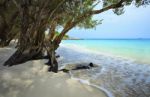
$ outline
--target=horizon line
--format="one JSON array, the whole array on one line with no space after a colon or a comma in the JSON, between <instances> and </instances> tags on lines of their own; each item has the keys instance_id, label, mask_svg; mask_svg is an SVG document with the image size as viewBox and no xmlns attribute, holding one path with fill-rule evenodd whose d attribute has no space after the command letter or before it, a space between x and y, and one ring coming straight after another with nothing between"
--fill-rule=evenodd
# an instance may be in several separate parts
<instances>
[{"instance_id":1,"label":"horizon line","mask_svg":"<svg viewBox=\"0 0 150 97\"><path fill-rule=\"evenodd\" d=\"M150 38L78 38L76 39L83 40L149 40Z\"/></svg>"}]
</instances>

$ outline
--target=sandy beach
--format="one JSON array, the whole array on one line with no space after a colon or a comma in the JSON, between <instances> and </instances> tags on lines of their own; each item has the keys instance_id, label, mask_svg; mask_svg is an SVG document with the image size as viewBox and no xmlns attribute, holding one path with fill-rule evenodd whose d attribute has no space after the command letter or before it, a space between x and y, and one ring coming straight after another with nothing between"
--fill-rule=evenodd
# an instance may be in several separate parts
<instances>
[{"instance_id":1,"label":"sandy beach","mask_svg":"<svg viewBox=\"0 0 150 97\"><path fill-rule=\"evenodd\" d=\"M55 74L51 74L51 75L48 80L47 79L44 83L40 84L42 83L35 85L35 86L32 90L27 92L26 95L27 93L26 97L42 97L44 93L44 97L107 97L104 92L101 91L95 88L89 87L91 86L84 85L73 79L70 79L68 75L61 72L62 73Z\"/></svg>"},{"instance_id":2,"label":"sandy beach","mask_svg":"<svg viewBox=\"0 0 150 97\"><path fill-rule=\"evenodd\" d=\"M6 67L2 66L2 65L7 58L16 50L13 48L7 47L9 48L0 48L0 93L0 97L107 97L105 93L102 91L98 89L81 83L77 80L72 79L68 74L62 72L56 73L47 72L48 66L44 65L45 62L47 62L47 60L40 60L30 61L25 63L10 67Z\"/></svg>"},{"instance_id":3,"label":"sandy beach","mask_svg":"<svg viewBox=\"0 0 150 97\"><path fill-rule=\"evenodd\" d=\"M16 65L11 67L3 66L2 64L14 53L16 49L14 47L12 43L10 46L4 48L0 48L0 97L149 97L150 83L150 73L149 75L150 68L148 64L140 64L130 60L108 55L105 55L90 51L87 49L76 45L72 45L62 44L56 53L60 55L58 59L59 69L64 68L75 66L79 64L87 63L92 62L99 66L98 67L86 70L71 70L70 73L65 73L61 72L57 73L48 72L48 66L44 64L49 60L44 59L42 60L35 60L26 62L22 64Z\"/></svg>"}]
</instances>

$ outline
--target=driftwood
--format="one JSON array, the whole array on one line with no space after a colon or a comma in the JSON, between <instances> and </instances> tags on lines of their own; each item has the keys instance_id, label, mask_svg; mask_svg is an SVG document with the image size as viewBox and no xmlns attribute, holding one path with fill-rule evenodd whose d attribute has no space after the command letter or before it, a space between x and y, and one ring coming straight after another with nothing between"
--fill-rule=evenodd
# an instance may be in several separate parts
<instances>
[{"instance_id":1,"label":"driftwood","mask_svg":"<svg viewBox=\"0 0 150 97\"><path fill-rule=\"evenodd\" d=\"M65 68L58 71L62 71L66 73L67 73L71 70L81 70L90 69L95 67L99 67L98 66L94 64L92 62L87 65L83 64L79 64L74 67L70 68Z\"/></svg>"}]
</instances>

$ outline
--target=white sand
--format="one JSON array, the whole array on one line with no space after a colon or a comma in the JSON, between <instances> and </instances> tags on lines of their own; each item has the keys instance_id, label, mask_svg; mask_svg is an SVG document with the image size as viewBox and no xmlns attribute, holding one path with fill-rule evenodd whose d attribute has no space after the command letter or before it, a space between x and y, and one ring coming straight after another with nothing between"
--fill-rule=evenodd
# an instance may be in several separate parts
<instances>
[{"instance_id":1,"label":"white sand","mask_svg":"<svg viewBox=\"0 0 150 97\"><path fill-rule=\"evenodd\" d=\"M48 67L45 65L43 64L48 61L46 60L39 60L26 62L26 63L10 67L6 67L2 66L2 65L15 50L16 49L10 48L0 48L0 97L107 97L104 92L99 90L99 89L86 85L81 84L79 81L75 80L70 78L69 75L62 72L60 72L56 74L48 72L47 71Z\"/></svg>"},{"instance_id":2,"label":"white sand","mask_svg":"<svg viewBox=\"0 0 150 97\"><path fill-rule=\"evenodd\" d=\"M27 97L43 97L43 93L44 95L44 97L106 97L104 93L101 91L95 88L89 87L91 86L84 85L75 80L71 79L70 79L68 75L63 73L60 73L56 74L52 74L50 78L44 82L39 84L37 82L34 88L30 91L28 91ZM42 90L42 94L41 92Z\"/></svg>"}]
</instances>

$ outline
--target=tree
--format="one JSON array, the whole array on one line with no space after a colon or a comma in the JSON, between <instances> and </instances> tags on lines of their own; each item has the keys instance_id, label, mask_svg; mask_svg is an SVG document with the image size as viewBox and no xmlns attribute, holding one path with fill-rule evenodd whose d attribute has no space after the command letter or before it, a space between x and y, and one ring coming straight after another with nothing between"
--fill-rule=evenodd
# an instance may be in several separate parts
<instances>
[{"instance_id":1,"label":"tree","mask_svg":"<svg viewBox=\"0 0 150 97\"><path fill-rule=\"evenodd\" d=\"M10 40L14 38L9 38L11 37L8 35L13 34L12 36L18 36L18 40L17 51L3 64L6 65L11 66L13 65L22 63L26 61L43 57L43 54L46 50L49 58L50 71L57 72L58 70L58 64L55 55L55 50L58 48L61 41L68 31L73 28L77 26L87 28L92 28L101 23L101 19L100 21L94 20L92 18L93 15L102 13L111 9L113 10L115 14L119 15L123 13L124 6L131 5L134 1L134 4L138 7L142 5L148 5L150 2L149 0L100 0L102 1L96 0L10 0L2 0L2 2L0 2L0 7L5 7L5 4L9 6L11 5L14 10L14 12L18 12L14 28L19 30L18 31L17 33L15 30L10 31L6 31L8 34L5 33L4 36L9 36L4 40L5 42L8 38ZM9 27L5 27L5 22L2 18L4 17L2 13L0 16L1 16L0 21L3 21L0 26L0 28L1 28L5 29L1 31L4 31ZM56 29L59 27L63 28L60 34L56 35ZM50 30L47 38L44 33L47 28L51 29ZM103 5L101 9L94 9L96 5L98 5L99 4ZM8 13L6 12L2 12L6 14ZM8 16L13 16L12 14ZM0 36L1 40L2 42L2 38ZM18 26L16 25L21 24ZM5 17L7 18L7 15Z\"/></svg>"},{"instance_id":2,"label":"tree","mask_svg":"<svg viewBox=\"0 0 150 97\"><path fill-rule=\"evenodd\" d=\"M19 12L18 11L13 4L9 4L9 0L1 0L0 3L0 45L1 47L9 45L10 41L15 37L18 31L15 26L18 26L18 16Z\"/></svg>"}]
</instances>

